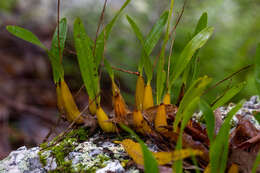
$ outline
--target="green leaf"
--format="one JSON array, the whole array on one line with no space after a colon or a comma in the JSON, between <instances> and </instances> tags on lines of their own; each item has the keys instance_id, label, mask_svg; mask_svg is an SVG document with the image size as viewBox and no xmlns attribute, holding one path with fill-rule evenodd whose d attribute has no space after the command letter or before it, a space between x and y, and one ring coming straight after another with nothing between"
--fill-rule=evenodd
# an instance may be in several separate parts
<instances>
[{"instance_id":1,"label":"green leaf","mask_svg":"<svg viewBox=\"0 0 260 173\"><path fill-rule=\"evenodd\" d=\"M176 150L178 150L182 149L182 136L184 129L188 123L188 122L191 118L193 114L197 108L200 100L200 97L198 96L191 101L189 105L187 105L187 106L182 114L183 120L181 124L181 128L179 134L178 140L177 143ZM176 173L181 173L183 172L182 167L182 160L181 160L174 162L174 169Z\"/></svg>"},{"instance_id":2,"label":"green leaf","mask_svg":"<svg viewBox=\"0 0 260 173\"><path fill-rule=\"evenodd\" d=\"M231 126L230 122L232 118L236 113L242 106L245 101L243 100L242 100L231 110L229 111L225 120L221 127L217 136L213 143L211 144L210 151L210 169L211 173L224 172L224 171L226 167L228 152L228 147L229 141L228 143L229 137L229 133Z\"/></svg>"},{"instance_id":3,"label":"green leaf","mask_svg":"<svg viewBox=\"0 0 260 173\"><path fill-rule=\"evenodd\" d=\"M163 13L158 20L154 25L149 33L146 38L145 43L145 47L144 45L147 55L148 56L149 56L153 50L155 46L158 42L160 38L163 31L165 25L167 21L168 15L168 11L167 11ZM147 57L144 57L144 54L141 58L140 62L139 60L138 69L141 73L143 66L147 72L146 73L147 77L148 75L148 81L151 81L152 79L152 73L149 71L152 71L152 64L150 60L148 62ZM146 65L144 64L147 63ZM151 65L149 65L150 63ZM145 66L147 67L144 67Z\"/></svg>"},{"instance_id":4,"label":"green leaf","mask_svg":"<svg viewBox=\"0 0 260 173\"><path fill-rule=\"evenodd\" d=\"M63 50L64 50L67 33L68 25L67 27L67 22L66 18L63 18L59 23L59 33L60 47L61 57L60 57L59 53L58 36L57 38L58 31L58 27L56 27L56 29L52 39L52 43L50 51L48 53L49 58L51 62L53 73L54 82L57 83L64 77L64 72L61 60L62 55L63 57Z\"/></svg>"},{"instance_id":5,"label":"green leaf","mask_svg":"<svg viewBox=\"0 0 260 173\"><path fill-rule=\"evenodd\" d=\"M146 38L145 44L145 48L147 52L148 55L150 55L150 54L157 43L161 36L161 34L167 21L168 15L168 11L165 11L160 17L159 19L153 27L149 33Z\"/></svg>"},{"instance_id":6,"label":"green leaf","mask_svg":"<svg viewBox=\"0 0 260 173\"><path fill-rule=\"evenodd\" d=\"M76 47L78 61L82 77L90 99L95 99L95 98L99 92L99 83L98 72L94 59L92 50L90 46L90 40L85 31L84 25L80 19L81 18L77 18L74 23L74 33L75 49Z\"/></svg>"},{"instance_id":7,"label":"green leaf","mask_svg":"<svg viewBox=\"0 0 260 173\"><path fill-rule=\"evenodd\" d=\"M254 165L253 163L252 173L256 173L258 166L259 168L260 162L260 151L259 151L255 160Z\"/></svg>"},{"instance_id":8,"label":"green leaf","mask_svg":"<svg viewBox=\"0 0 260 173\"><path fill-rule=\"evenodd\" d=\"M145 46L145 42L143 36L143 35L140 30L136 23L134 21L131 17L127 15L126 17L128 21L128 22L130 25L136 36L140 42L143 47L144 50L145 48L144 44Z\"/></svg>"},{"instance_id":9,"label":"green leaf","mask_svg":"<svg viewBox=\"0 0 260 173\"><path fill-rule=\"evenodd\" d=\"M195 52L205 44L212 34L213 32L213 28L211 27L207 27L193 37L193 39L186 45L176 63L173 68L173 71L171 75L170 86L171 86L182 73L190 61Z\"/></svg>"},{"instance_id":10,"label":"green leaf","mask_svg":"<svg viewBox=\"0 0 260 173\"><path fill-rule=\"evenodd\" d=\"M198 96L194 98L185 109L183 112L183 116L182 114L183 119L181 125L181 132L183 132L185 127L187 126L188 122L191 118L193 114L196 110L200 102L200 97Z\"/></svg>"},{"instance_id":11,"label":"green leaf","mask_svg":"<svg viewBox=\"0 0 260 173\"><path fill-rule=\"evenodd\" d=\"M260 112L259 112L255 114L254 117L260 125Z\"/></svg>"},{"instance_id":12,"label":"green leaf","mask_svg":"<svg viewBox=\"0 0 260 173\"><path fill-rule=\"evenodd\" d=\"M63 49L64 51L65 44L67 33L68 25L67 27L67 22L66 18L63 18L59 23L59 38L60 42L61 54L63 54ZM57 36L58 32L58 28L56 26L56 29L52 39L52 43L50 51L55 58L60 58L59 53L58 37Z\"/></svg>"},{"instance_id":13,"label":"green leaf","mask_svg":"<svg viewBox=\"0 0 260 173\"><path fill-rule=\"evenodd\" d=\"M206 122L206 127L207 133L211 144L213 142L214 138L215 121L215 117L213 111L206 101L205 101L201 99L200 102L200 109L202 112Z\"/></svg>"},{"instance_id":14,"label":"green leaf","mask_svg":"<svg viewBox=\"0 0 260 173\"><path fill-rule=\"evenodd\" d=\"M237 94L242 90L246 83L247 82L243 82L241 83L240 83L236 85L231 88L224 94L222 98L221 98L212 106L212 110L214 110L221 106L222 106L226 103Z\"/></svg>"},{"instance_id":15,"label":"green leaf","mask_svg":"<svg viewBox=\"0 0 260 173\"><path fill-rule=\"evenodd\" d=\"M108 60L106 59L104 59L104 64L107 71L109 75L112 80L113 82L114 80L114 72Z\"/></svg>"},{"instance_id":16,"label":"green leaf","mask_svg":"<svg viewBox=\"0 0 260 173\"><path fill-rule=\"evenodd\" d=\"M162 97L163 92L165 87L166 75L166 73L164 69L164 63L162 58L160 58L158 63L157 72L156 88L156 94L157 94L156 96L157 104L160 104Z\"/></svg>"},{"instance_id":17,"label":"green leaf","mask_svg":"<svg viewBox=\"0 0 260 173\"><path fill-rule=\"evenodd\" d=\"M173 126L174 127L174 131L177 131L178 125L182 118L183 113L188 105L197 97L201 96L205 89L207 85L211 82L211 78L209 78L206 76L204 76L195 81L187 91L184 96L180 103L180 105L177 113L175 119Z\"/></svg>"},{"instance_id":18,"label":"green leaf","mask_svg":"<svg viewBox=\"0 0 260 173\"><path fill-rule=\"evenodd\" d=\"M184 71L183 78L183 82L185 85L185 87L186 89L190 87L190 84L198 78L199 68L199 63L198 58L199 48L194 54L192 58ZM207 14L206 12L202 14L197 24L196 28L194 32L193 37L205 28L207 27Z\"/></svg>"},{"instance_id":19,"label":"green leaf","mask_svg":"<svg viewBox=\"0 0 260 173\"><path fill-rule=\"evenodd\" d=\"M198 22L195 30L193 36L194 36L204 29L204 28L208 27L207 26L208 19L207 12L204 12L201 16Z\"/></svg>"},{"instance_id":20,"label":"green leaf","mask_svg":"<svg viewBox=\"0 0 260 173\"><path fill-rule=\"evenodd\" d=\"M127 19L133 30L135 34L139 40L142 46L143 54L141 60L142 62L143 60L145 72L147 76L149 82L151 81L153 73L152 70L152 64L145 48L145 42L142 34L139 28L132 18L131 17L127 15ZM139 69L139 73L140 72L143 70Z\"/></svg>"},{"instance_id":21,"label":"green leaf","mask_svg":"<svg viewBox=\"0 0 260 173\"><path fill-rule=\"evenodd\" d=\"M129 133L133 136L134 136L141 146L144 158L144 172L147 173L159 173L158 164L152 153L147 147L143 141L139 138L137 134L135 134L135 132L126 126L120 123L121 124L119 124L121 128Z\"/></svg>"},{"instance_id":22,"label":"green leaf","mask_svg":"<svg viewBox=\"0 0 260 173\"><path fill-rule=\"evenodd\" d=\"M40 47L46 51L47 51L47 49L41 42L38 38L37 36L36 36L30 31L21 27L17 26L12 26L10 25L5 28L9 31L7 32L9 32L19 38L36 45Z\"/></svg>"},{"instance_id":23,"label":"green leaf","mask_svg":"<svg viewBox=\"0 0 260 173\"><path fill-rule=\"evenodd\" d=\"M125 2L120 9L113 18L105 27L99 35L96 41L96 46L95 55L96 61L95 59L97 69L102 59L104 51L104 45L107 40L108 40L111 30L119 16L125 8L130 2L132 0L126 0Z\"/></svg>"},{"instance_id":24,"label":"green leaf","mask_svg":"<svg viewBox=\"0 0 260 173\"><path fill-rule=\"evenodd\" d=\"M260 96L260 42L257 46L256 50L255 59L255 81L256 87L258 91L258 92Z\"/></svg>"}]
</instances>

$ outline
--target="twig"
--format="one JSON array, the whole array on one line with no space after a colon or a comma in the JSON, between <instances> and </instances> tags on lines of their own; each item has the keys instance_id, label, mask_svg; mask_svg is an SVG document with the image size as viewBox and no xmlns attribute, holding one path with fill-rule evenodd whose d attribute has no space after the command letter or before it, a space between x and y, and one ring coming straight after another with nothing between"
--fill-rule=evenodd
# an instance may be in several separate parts
<instances>
[{"instance_id":1,"label":"twig","mask_svg":"<svg viewBox=\"0 0 260 173\"><path fill-rule=\"evenodd\" d=\"M119 71L127 73L132 74L139 76L140 74L140 72L136 72L128 70L127 70L120 68L112 66L113 69Z\"/></svg>"},{"instance_id":2,"label":"twig","mask_svg":"<svg viewBox=\"0 0 260 173\"><path fill-rule=\"evenodd\" d=\"M166 44L168 42L169 38L171 38L172 35L175 31L183 15L185 7L187 0L185 0L183 5L182 10L179 16L178 17L176 22L174 26L170 32L169 36L166 40ZM161 50L158 55L157 55L153 65L153 70L152 70L153 72L156 65L158 60L162 53L162 48Z\"/></svg>"},{"instance_id":3,"label":"twig","mask_svg":"<svg viewBox=\"0 0 260 173\"><path fill-rule=\"evenodd\" d=\"M59 23L60 17L60 0L58 0L57 9L57 32L58 46L59 51L60 63L62 63L62 54L60 44L60 37L59 39L60 31L60 26L59 25L60 21Z\"/></svg>"},{"instance_id":4,"label":"twig","mask_svg":"<svg viewBox=\"0 0 260 173\"><path fill-rule=\"evenodd\" d=\"M61 115L60 115L55 125L51 127L48 133L45 137L42 143L46 142L50 136L53 132L54 130L55 132L55 130L59 124L61 119Z\"/></svg>"},{"instance_id":5,"label":"twig","mask_svg":"<svg viewBox=\"0 0 260 173\"><path fill-rule=\"evenodd\" d=\"M166 84L167 89L169 89L169 82L170 78L169 80L170 69L170 65L171 61L172 51L175 39L174 35L171 43L170 50L170 51L168 59L167 75L167 79Z\"/></svg>"},{"instance_id":6,"label":"twig","mask_svg":"<svg viewBox=\"0 0 260 173\"><path fill-rule=\"evenodd\" d=\"M248 65L231 74L222 80L221 80L211 87L206 90L203 94L203 95L207 93L211 90L215 88L222 83L227 80L231 78L237 74L253 66L253 64L249 64L251 65Z\"/></svg>"},{"instance_id":7,"label":"twig","mask_svg":"<svg viewBox=\"0 0 260 173\"><path fill-rule=\"evenodd\" d=\"M94 41L93 54L95 58L96 41L98 36L98 35L102 22L104 18L105 8L106 8L107 0L105 0L103 7L102 12L99 19L98 27L96 33L95 39Z\"/></svg>"},{"instance_id":8,"label":"twig","mask_svg":"<svg viewBox=\"0 0 260 173\"><path fill-rule=\"evenodd\" d=\"M127 70L113 66L111 66L111 68L117 71L125 72L126 73L133 74L138 76L140 73L139 72L135 72L133 71ZM64 49L69 53L74 54L72 55L76 55L78 54L74 51L70 50L66 48Z\"/></svg>"},{"instance_id":9,"label":"twig","mask_svg":"<svg viewBox=\"0 0 260 173\"><path fill-rule=\"evenodd\" d=\"M40 149L43 150L44 150L59 143L72 129L72 128L77 121L83 114L88 108L90 104L92 104L100 94L100 92L92 101L88 103L88 105L84 107L84 108L80 113L70 124L66 130L65 128L65 131L61 133L55 142L55 143L52 144L43 148Z\"/></svg>"}]
</instances>

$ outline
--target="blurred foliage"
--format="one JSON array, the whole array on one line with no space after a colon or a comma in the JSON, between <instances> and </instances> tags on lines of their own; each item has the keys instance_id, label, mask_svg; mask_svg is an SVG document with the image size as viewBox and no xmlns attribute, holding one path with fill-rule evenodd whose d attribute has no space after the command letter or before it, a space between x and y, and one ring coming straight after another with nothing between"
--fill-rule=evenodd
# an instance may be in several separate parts
<instances>
[{"instance_id":1,"label":"blurred foliage","mask_svg":"<svg viewBox=\"0 0 260 173\"><path fill-rule=\"evenodd\" d=\"M208 25L215 28L213 36L201 50L199 54L200 64L200 69L199 76L207 75L213 78L212 85L232 73L249 64L254 64L253 58L255 53L255 49L260 37L259 27L260 29L260 1L256 0L232 0L226 1L222 0L208 1L198 0L194 1L188 0L185 9L184 14L176 30L176 37L173 50L173 55L177 57L190 39L196 26L196 23L203 12L208 12ZM131 2L124 12L116 23L106 44L105 55L110 61L112 65L129 70L137 71L137 65L141 56L142 50L139 42L126 19L126 14L130 14L146 37L155 22L163 11L168 8L169 1L149 0L136 0ZM94 40L95 34L104 0L93 1L93 0L84 1L76 0L72 2L62 1L62 16L67 16L70 29L76 16L82 18L88 34ZM211 102L218 96L222 94L227 88L245 80L247 81L245 88L232 100L235 101L248 97L257 93L253 77L253 67L234 76L231 81L227 81L222 84L208 93L205 99ZM104 23L107 24L112 18L124 1L119 0L108 1L104 18ZM116 81L120 78L121 84L128 87L133 93L135 86L136 76L120 72L116 72ZM77 65L76 59L64 58L65 62L65 72L68 68L73 74L66 73L65 75L81 76L79 72L73 65ZM175 22L182 9L182 6L184 1L176 0L174 8L174 16ZM16 0L5 0L0 2L0 8L9 9ZM162 45L162 39L151 54L152 62L159 53L159 49ZM133 94L122 93L128 102L133 103L134 99ZM72 30L69 31L68 45L73 45L72 36ZM156 85L155 78L151 83L152 87ZM55 5L51 10L55 12ZM55 23L55 14L53 20Z\"/></svg>"},{"instance_id":2,"label":"blurred foliage","mask_svg":"<svg viewBox=\"0 0 260 173\"><path fill-rule=\"evenodd\" d=\"M4 0L0 1L0 10L4 10L4 11L8 12L15 6L16 0Z\"/></svg>"}]
</instances>

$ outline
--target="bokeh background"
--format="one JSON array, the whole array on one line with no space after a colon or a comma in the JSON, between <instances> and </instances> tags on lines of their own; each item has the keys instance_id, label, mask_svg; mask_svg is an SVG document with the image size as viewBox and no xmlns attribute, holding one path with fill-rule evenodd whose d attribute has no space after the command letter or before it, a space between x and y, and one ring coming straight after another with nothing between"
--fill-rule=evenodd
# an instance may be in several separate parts
<instances>
[{"instance_id":1,"label":"bokeh background","mask_svg":"<svg viewBox=\"0 0 260 173\"><path fill-rule=\"evenodd\" d=\"M5 26L12 24L21 26L30 30L37 35L46 46L50 47L52 34L56 24L56 10L57 2L53 0L1 0L0 5L0 138L0 159L4 157L12 150L24 145L30 147L41 143L51 127L55 124L59 116L56 107L56 100L55 87L52 81L50 65L46 54L39 48L14 37L5 31ZM256 45L260 40L260 0L188 0L183 17L177 28L173 54L177 57L189 40L190 36L193 32L200 15L204 12L208 12L208 25L213 26L216 32L200 52L200 75L207 75L213 78L213 84L245 66L254 63L254 56ZM105 55L114 66L133 71L137 71L137 64L141 54L140 46L125 17L126 14L130 15L137 23L145 35L147 34L162 12L168 8L169 0L132 0L116 24L107 43ZM77 102L82 109L87 103L87 96L84 90L77 94L78 90L83 85L75 56L68 51L73 49L72 28L73 20L79 16L84 20L86 29L90 37L94 39L100 14L104 1L100 0L61 0L61 16L68 19L70 28L64 56L65 77L76 96ZM225 82L207 94L206 98L210 103L228 87L242 81L247 81L247 86L231 101L236 102L243 98L248 98L256 93L253 75L253 67L240 73L230 80ZM128 104L133 106L136 76L116 71L116 79ZM123 0L108 0L104 21L106 23L110 20L123 3ZM111 106L109 95L110 84L105 74L102 78L103 102L109 112ZM175 0L174 17L180 14L184 0ZM66 122L62 122L54 132L52 136L56 135L67 126ZM152 60L158 55L161 41L152 54ZM155 85L154 79L151 85Z\"/></svg>"}]
</instances>

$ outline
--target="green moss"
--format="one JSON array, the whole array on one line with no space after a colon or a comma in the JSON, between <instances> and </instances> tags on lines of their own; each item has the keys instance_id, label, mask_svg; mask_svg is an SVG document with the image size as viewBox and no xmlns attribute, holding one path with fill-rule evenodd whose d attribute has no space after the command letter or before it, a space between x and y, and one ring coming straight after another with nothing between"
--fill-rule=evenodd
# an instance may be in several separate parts
<instances>
[{"instance_id":1,"label":"green moss","mask_svg":"<svg viewBox=\"0 0 260 173\"><path fill-rule=\"evenodd\" d=\"M38 153L41 164L42 162L43 167L47 165L47 158L44 154L43 156L43 152L41 151L38 152Z\"/></svg>"},{"instance_id":2,"label":"green moss","mask_svg":"<svg viewBox=\"0 0 260 173\"><path fill-rule=\"evenodd\" d=\"M41 143L40 147L45 149L43 150L38 153L41 162L45 167L47 163L47 157L49 157L45 154L44 156L44 152L49 151L51 155L55 158L57 164L57 168L54 170L50 171L48 171L53 173L60 172L75 172L72 167L72 164L70 160L65 160L65 158L68 154L74 150L76 146L76 142L78 142L83 141L87 139L87 131L84 127L77 129L73 130L67 134L65 138L57 144L53 146L49 147L47 147L48 143ZM53 140L49 142L49 146L53 144L57 141L58 137L58 136L53 139ZM78 171L83 169L79 167Z\"/></svg>"}]
</instances>

